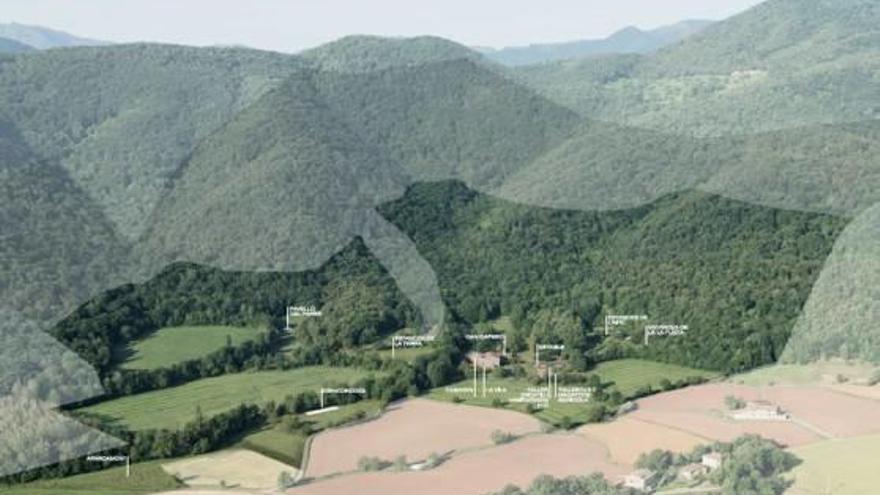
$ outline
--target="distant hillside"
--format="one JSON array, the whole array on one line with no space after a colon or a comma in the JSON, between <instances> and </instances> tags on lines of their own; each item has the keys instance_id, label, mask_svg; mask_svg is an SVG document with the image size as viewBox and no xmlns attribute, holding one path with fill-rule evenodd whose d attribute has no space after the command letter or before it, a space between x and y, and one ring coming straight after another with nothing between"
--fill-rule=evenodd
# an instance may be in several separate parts
<instances>
[{"instance_id":1,"label":"distant hillside","mask_svg":"<svg viewBox=\"0 0 880 495\"><path fill-rule=\"evenodd\" d=\"M600 123L586 123L573 133L572 137L514 173L492 193L518 202L551 207L603 210L634 207L678 191L697 189L752 203L781 208L854 216L880 201L880 122L803 127L750 135L698 138Z\"/></svg>"},{"instance_id":2,"label":"distant hillside","mask_svg":"<svg viewBox=\"0 0 880 495\"><path fill-rule=\"evenodd\" d=\"M68 33L38 26L25 25L16 23L10 23L8 24L0 24L0 37L14 40L37 49L43 49L63 47L108 45L108 42L94 40L78 37Z\"/></svg>"},{"instance_id":3,"label":"distant hillside","mask_svg":"<svg viewBox=\"0 0 880 495\"><path fill-rule=\"evenodd\" d=\"M10 62L0 74L0 107L18 129L23 138L39 157L59 164L93 201L101 205L122 234L133 240L143 233L154 207L165 192L172 178L197 143L304 65L291 56L252 50L195 48L141 44L42 51Z\"/></svg>"},{"instance_id":4,"label":"distant hillside","mask_svg":"<svg viewBox=\"0 0 880 495\"><path fill-rule=\"evenodd\" d=\"M549 98L590 118L681 134L708 136L755 133L794 127L855 122L880 118L880 93L874 90L877 84L875 76L880 68L880 4L871 0L770 0L731 18L717 23L679 43L641 57L623 55L606 57L597 61L570 61L522 67L516 70L521 80Z\"/></svg>"},{"instance_id":5,"label":"distant hillside","mask_svg":"<svg viewBox=\"0 0 880 495\"><path fill-rule=\"evenodd\" d=\"M358 74L336 74L330 71L318 74L316 85L329 106L368 142L380 146L407 171L414 181L457 178L483 188L499 184L508 176L563 140L581 119L574 112L553 103L480 63L464 58L388 68L384 70Z\"/></svg>"},{"instance_id":6,"label":"distant hillside","mask_svg":"<svg viewBox=\"0 0 880 495\"><path fill-rule=\"evenodd\" d=\"M30 46L11 39L5 38L0 37L0 53L5 53L12 54L29 52L34 50L34 48Z\"/></svg>"},{"instance_id":7,"label":"distant hillside","mask_svg":"<svg viewBox=\"0 0 880 495\"><path fill-rule=\"evenodd\" d=\"M479 53L452 41L432 36L423 36L411 38L391 38L363 35L346 36L338 40L301 52L302 57L315 63L323 69L333 71L359 73L385 69L391 67L414 66L430 63L464 59L477 60L481 58Z\"/></svg>"},{"instance_id":8,"label":"distant hillside","mask_svg":"<svg viewBox=\"0 0 880 495\"><path fill-rule=\"evenodd\" d=\"M642 30L636 27L628 27L616 32L604 39L574 41L570 42L539 44L515 47L508 47L497 50L488 49L480 51L490 60L509 66L515 66L547 62L559 60L584 58L599 55L637 53L648 53L679 41L701 31L711 25L714 21L702 20L688 20L671 25L649 30Z\"/></svg>"}]
</instances>

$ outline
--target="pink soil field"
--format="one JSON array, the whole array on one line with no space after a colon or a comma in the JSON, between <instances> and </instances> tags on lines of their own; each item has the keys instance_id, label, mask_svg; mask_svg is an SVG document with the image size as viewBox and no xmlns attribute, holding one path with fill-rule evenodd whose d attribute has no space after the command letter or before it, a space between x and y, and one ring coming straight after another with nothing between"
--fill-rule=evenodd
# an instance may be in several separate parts
<instances>
[{"instance_id":1,"label":"pink soil field","mask_svg":"<svg viewBox=\"0 0 880 495\"><path fill-rule=\"evenodd\" d=\"M613 481L631 470L631 466L610 464L605 447L578 434L539 434L517 440L510 444L489 447L460 454L434 469L422 472L402 472L360 473L338 476L292 489L287 492L292 495L446 495L480 495L499 490L509 484L524 486L529 484L537 477L544 474L560 477L600 472Z\"/></svg>"},{"instance_id":2,"label":"pink soil field","mask_svg":"<svg viewBox=\"0 0 880 495\"><path fill-rule=\"evenodd\" d=\"M642 421L631 417L626 416L612 422L586 425L579 428L578 432L587 437L602 443L609 449L612 461L623 464L634 464L640 454L656 449L663 449L678 453L688 452L698 445L707 443L707 439L675 429Z\"/></svg>"},{"instance_id":3,"label":"pink soil field","mask_svg":"<svg viewBox=\"0 0 880 495\"><path fill-rule=\"evenodd\" d=\"M774 439L787 446L797 446L822 440L820 432L836 437L847 437L880 431L880 401L856 397L820 387L789 387L785 386L753 387L723 383L691 387L638 400L639 408L629 417L666 426L707 438L729 441L745 433L753 433ZM725 417L724 397L730 394L745 400L767 400L779 406L793 416L793 421L735 421ZM810 426L802 425L797 422L804 422Z\"/></svg>"},{"instance_id":4,"label":"pink soil field","mask_svg":"<svg viewBox=\"0 0 880 495\"><path fill-rule=\"evenodd\" d=\"M306 473L306 477L318 477L334 473L356 470L358 460L363 456L374 456L390 461L404 454L410 462L424 460L432 453L445 454L454 451L492 444L491 434L495 429L519 435L540 431L540 422L531 416L511 411L453 404L422 399L413 399L393 405L378 419L350 427L327 431L317 435L312 442Z\"/></svg>"},{"instance_id":5,"label":"pink soil field","mask_svg":"<svg viewBox=\"0 0 880 495\"><path fill-rule=\"evenodd\" d=\"M835 385L826 386L832 390L849 395L852 395L874 400L880 400L880 386L870 386L847 384L835 384Z\"/></svg>"}]
</instances>

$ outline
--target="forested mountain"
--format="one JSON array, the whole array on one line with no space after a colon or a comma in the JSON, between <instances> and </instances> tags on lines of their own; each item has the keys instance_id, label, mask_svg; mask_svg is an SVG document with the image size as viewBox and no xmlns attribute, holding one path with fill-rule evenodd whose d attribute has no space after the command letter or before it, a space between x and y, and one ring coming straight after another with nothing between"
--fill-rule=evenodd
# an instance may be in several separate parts
<instances>
[{"instance_id":1,"label":"forested mountain","mask_svg":"<svg viewBox=\"0 0 880 495\"><path fill-rule=\"evenodd\" d=\"M852 216L880 201L880 123L872 121L832 126L826 125L788 129L753 135L699 138L599 123L587 123L574 132L572 137L513 174L495 193L505 198L525 203L554 207L601 210L631 207L650 202L663 195L689 189L697 189L752 203L781 208L831 213Z\"/></svg>"},{"instance_id":2,"label":"forested mountain","mask_svg":"<svg viewBox=\"0 0 880 495\"><path fill-rule=\"evenodd\" d=\"M642 356L693 366L730 371L774 362L782 351L792 327L835 240L847 222L836 217L754 206L695 191L675 194L638 208L606 212L551 210L510 203L473 192L456 181L413 186L402 199L382 206L380 212L410 236L437 272L443 298L451 310L472 323L504 316L512 316L515 328L525 335L542 335L542 342L558 340L597 359L626 356ZM631 340L602 339L600 331L605 314L646 314L654 324L689 324L687 336L658 338L648 348L635 345L643 335L630 335Z\"/></svg>"},{"instance_id":3,"label":"forested mountain","mask_svg":"<svg viewBox=\"0 0 880 495\"><path fill-rule=\"evenodd\" d=\"M408 179L406 173L375 146L352 132L318 93L309 74L292 77L240 113L196 148L177 178L173 189L165 198L153 216L154 222L144 243L156 255L246 269L300 269L318 264L343 247L358 233L365 210L399 195Z\"/></svg>"},{"instance_id":4,"label":"forested mountain","mask_svg":"<svg viewBox=\"0 0 880 495\"><path fill-rule=\"evenodd\" d=\"M54 323L79 304L122 283L150 279L171 262L191 262L231 270L299 271L316 268L359 236L402 287L407 274L417 274L406 295L415 301L412 286L434 299L420 308L463 304L458 296L435 297L434 269L450 261L430 257L418 226L375 214L378 204L392 204L413 183L454 179L479 192L532 207L558 207L616 219L612 210L640 211L688 198L727 226L729 211L742 211L740 200L759 212L783 209L855 217L878 202L877 119L866 117L877 108L874 4L862 1L773 0L653 54L614 56L506 70L463 46L437 38L393 39L352 36L296 56L234 48L196 48L143 44L50 50L0 57L0 93L5 201L0 207L6 241L2 244L3 305L25 315ZM739 225L765 240L781 228L795 246L812 233L763 221ZM801 308L813 268L798 275L790 312ZM773 354L784 339L792 313L767 319L787 329L773 331ZM665 221L673 231L705 220L672 215ZM809 263L819 263L833 236L822 230L822 250L810 253ZM564 247L580 257L593 238L574 241ZM753 348L735 366L765 362ZM742 45L743 59L729 58L725 47ZM533 247L502 236L504 243L527 252ZM450 198L435 194L437 212L448 206ZM633 246L599 245L627 254ZM650 229L642 233L644 239L668 234ZM562 227L554 223L548 235L564 236ZM757 26L774 36L760 37L748 26ZM826 24L809 21L819 13L830 18ZM473 321L474 311L453 308ZM652 272L648 257L637 268ZM603 290L592 286L582 289L596 296ZM472 249L458 246L463 261ZM759 273L756 283L773 285Z\"/></svg>"},{"instance_id":5,"label":"forested mountain","mask_svg":"<svg viewBox=\"0 0 880 495\"><path fill-rule=\"evenodd\" d=\"M431 180L458 178L483 187L490 187L501 183L510 174L564 139L580 120L575 113L557 105L471 60L461 59L411 66L401 66L359 75L319 74L317 86L329 105L369 142L380 146L409 173L413 180Z\"/></svg>"},{"instance_id":6,"label":"forested mountain","mask_svg":"<svg viewBox=\"0 0 880 495\"><path fill-rule=\"evenodd\" d=\"M680 41L685 38L701 31L711 25L714 21L700 20L687 20L678 23L649 30L643 30L633 26L622 29L603 39L587 40L508 47L497 50L488 49L481 52L489 59L508 66L516 66L541 63L559 60L574 59L610 54L647 53Z\"/></svg>"},{"instance_id":7,"label":"forested mountain","mask_svg":"<svg viewBox=\"0 0 880 495\"><path fill-rule=\"evenodd\" d=\"M34 48L30 46L11 39L5 38L0 37L0 53L14 54L18 53L22 53L34 50Z\"/></svg>"},{"instance_id":8,"label":"forested mountain","mask_svg":"<svg viewBox=\"0 0 880 495\"><path fill-rule=\"evenodd\" d=\"M517 71L521 78L544 95L589 117L688 135L715 135L752 133L806 125L841 123L876 119L880 114L877 87L880 6L870 0L770 0L743 13L713 25L698 34L648 56L615 56L596 61L576 61L524 67Z\"/></svg>"},{"instance_id":9,"label":"forested mountain","mask_svg":"<svg viewBox=\"0 0 880 495\"><path fill-rule=\"evenodd\" d=\"M63 47L84 46L95 46L109 44L106 42L82 38L64 32L37 26L26 25L14 23L0 24L0 37L11 39L28 46L38 49L43 49Z\"/></svg>"},{"instance_id":10,"label":"forested mountain","mask_svg":"<svg viewBox=\"0 0 880 495\"><path fill-rule=\"evenodd\" d=\"M336 72L361 73L386 69L393 67L420 66L426 64L455 60L467 60L480 61L481 57L477 52L455 42L432 36L423 36L411 38L392 38L363 35L353 35L299 53L302 57L315 63L323 69Z\"/></svg>"},{"instance_id":11,"label":"forested mountain","mask_svg":"<svg viewBox=\"0 0 880 495\"><path fill-rule=\"evenodd\" d=\"M0 73L0 106L38 156L61 165L79 186L101 205L122 234L133 240L143 232L152 210L195 145L303 65L291 57L250 50L189 48L157 45L127 45L123 46L45 51L15 58L3 64Z\"/></svg>"},{"instance_id":12,"label":"forested mountain","mask_svg":"<svg viewBox=\"0 0 880 495\"><path fill-rule=\"evenodd\" d=\"M41 161L30 149L12 125L7 122L0 122L0 187L3 199L0 215L2 229L0 247L0 298L5 309L13 309L37 320L52 320L57 309L81 302L78 298L98 288L121 282L126 267L119 265L127 260L127 248L100 207L90 200L61 167Z\"/></svg>"}]
</instances>

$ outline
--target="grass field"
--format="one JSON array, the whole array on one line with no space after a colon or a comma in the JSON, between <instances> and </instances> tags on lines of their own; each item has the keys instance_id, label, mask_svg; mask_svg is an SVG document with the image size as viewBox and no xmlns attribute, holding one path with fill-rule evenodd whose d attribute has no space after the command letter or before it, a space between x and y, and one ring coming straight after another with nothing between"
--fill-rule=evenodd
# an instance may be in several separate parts
<instances>
[{"instance_id":1,"label":"grass field","mask_svg":"<svg viewBox=\"0 0 880 495\"><path fill-rule=\"evenodd\" d=\"M612 383L626 396L647 385L659 388L659 382L664 378L674 381L693 376L716 377L716 373L679 366L636 359L624 359L599 364L593 371L599 375L604 383ZM437 400L453 401L457 398L470 405L493 407L496 399L507 401L504 407L508 409L527 412L527 404L508 402L528 388L537 386L527 380L514 378L495 378L491 372L487 379L487 388L499 390L482 398L482 384L478 384L478 398L467 392L448 392L449 388L472 388L473 384L471 377L455 384L433 390L427 397ZM568 422L579 424L586 422L593 416L595 405L588 403L567 403L551 402L549 407L537 412L535 416L545 421L558 426Z\"/></svg>"},{"instance_id":2,"label":"grass field","mask_svg":"<svg viewBox=\"0 0 880 495\"><path fill-rule=\"evenodd\" d=\"M277 424L247 436L241 442L241 446L295 467L301 467L307 435L299 431L288 432L283 424ZM370 400L344 406L337 410L312 416L300 415L301 419L312 424L311 430L314 432L348 423L357 419L362 415L365 417L380 414L382 406L380 402Z\"/></svg>"},{"instance_id":3,"label":"grass field","mask_svg":"<svg viewBox=\"0 0 880 495\"><path fill-rule=\"evenodd\" d=\"M791 477L796 481L790 493L801 495L822 495L826 494L843 495L859 495L876 493L880 484L880 472L877 468L877 461L880 456L880 434L841 440L832 440L793 449L792 452L805 461L792 472Z\"/></svg>"},{"instance_id":4,"label":"grass field","mask_svg":"<svg viewBox=\"0 0 880 495\"><path fill-rule=\"evenodd\" d=\"M127 369L154 369L166 367L189 360L200 358L215 351L222 349L227 344L227 336L231 339L232 345L239 345L244 342L256 338L260 331L254 328L222 326L183 326L162 328L144 339L135 343L123 352L129 355L120 367Z\"/></svg>"},{"instance_id":5,"label":"grass field","mask_svg":"<svg viewBox=\"0 0 880 495\"><path fill-rule=\"evenodd\" d=\"M526 413L528 406L524 403L510 402L510 400L517 397L529 387L535 387L535 385L524 379L508 378L493 378L491 374L487 377L487 388L501 390L501 392L487 394L487 397L482 397L482 384L478 384L478 397L468 393L446 391L450 388L470 388L474 384L470 378L448 386L435 389L428 394L427 398L444 401L459 401L463 404L486 407L495 407L493 403L497 399L505 401L503 408ZM535 416L542 420L555 425L560 425L565 417L575 423L584 423L594 405L588 404L579 404L551 402L549 407L536 413Z\"/></svg>"},{"instance_id":6,"label":"grass field","mask_svg":"<svg viewBox=\"0 0 880 495\"><path fill-rule=\"evenodd\" d=\"M819 384L825 382L830 384L837 375L841 375L851 382L864 380L880 370L877 366L861 363L847 363L840 361L824 361L804 365L794 364L780 364L760 368L729 377L729 381L737 383L755 386L770 385L802 385Z\"/></svg>"},{"instance_id":7,"label":"grass field","mask_svg":"<svg viewBox=\"0 0 880 495\"><path fill-rule=\"evenodd\" d=\"M83 408L84 412L107 416L132 429L163 428L178 428L194 418L198 406L206 417L228 410L242 403L252 403L261 405L270 400L281 401L285 396L308 390L318 391L322 386L347 384L367 376L368 372L347 368L309 367L285 371L272 371L237 373L199 380L179 386L121 398Z\"/></svg>"},{"instance_id":8,"label":"grass field","mask_svg":"<svg viewBox=\"0 0 880 495\"><path fill-rule=\"evenodd\" d=\"M648 385L658 389L660 381L665 378L673 382L695 376L701 376L705 378L713 378L720 375L715 372L702 370L664 363L635 359L623 359L600 363L592 371L600 376L603 382L613 382L614 386L625 396L629 396L643 386Z\"/></svg>"},{"instance_id":9,"label":"grass field","mask_svg":"<svg viewBox=\"0 0 880 495\"><path fill-rule=\"evenodd\" d=\"M307 439L307 435L299 431L287 432L282 424L277 424L249 435L241 441L240 446L298 468L301 467L304 453L304 449Z\"/></svg>"},{"instance_id":10,"label":"grass field","mask_svg":"<svg viewBox=\"0 0 880 495\"><path fill-rule=\"evenodd\" d=\"M55 480L43 480L9 488L0 487L0 493L8 495L138 495L174 489L180 486L174 478L165 472L157 461L152 461L131 465L131 477L125 477L125 467L116 467L98 472L83 474Z\"/></svg>"}]
</instances>

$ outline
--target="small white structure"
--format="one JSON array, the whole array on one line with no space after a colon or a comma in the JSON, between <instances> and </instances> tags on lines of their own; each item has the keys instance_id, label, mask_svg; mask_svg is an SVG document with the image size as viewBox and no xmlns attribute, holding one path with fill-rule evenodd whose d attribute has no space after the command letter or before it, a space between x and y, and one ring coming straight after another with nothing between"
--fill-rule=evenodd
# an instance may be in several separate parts
<instances>
[{"instance_id":1,"label":"small white structure","mask_svg":"<svg viewBox=\"0 0 880 495\"><path fill-rule=\"evenodd\" d=\"M688 482L697 480L700 477L708 473L709 469L706 465L698 463L693 463L681 467L678 471L678 477L683 480Z\"/></svg>"},{"instance_id":2,"label":"small white structure","mask_svg":"<svg viewBox=\"0 0 880 495\"><path fill-rule=\"evenodd\" d=\"M648 491L652 490L657 478L657 473L647 469L639 469L624 476L623 481L623 485L627 487L642 491Z\"/></svg>"},{"instance_id":3,"label":"small white structure","mask_svg":"<svg viewBox=\"0 0 880 495\"><path fill-rule=\"evenodd\" d=\"M778 406L767 401L751 401L746 403L745 407L731 412L730 415L734 420L751 420L774 421L785 421L790 419L789 414L784 411Z\"/></svg>"},{"instance_id":4,"label":"small white structure","mask_svg":"<svg viewBox=\"0 0 880 495\"><path fill-rule=\"evenodd\" d=\"M720 453L714 452L708 454L704 454L701 459L701 464L710 470L713 470L721 468L723 460L723 457Z\"/></svg>"}]
</instances>

